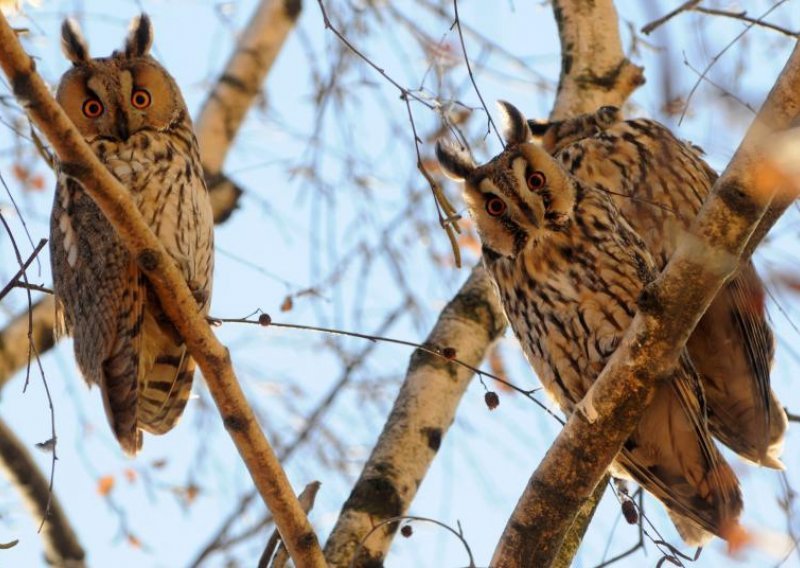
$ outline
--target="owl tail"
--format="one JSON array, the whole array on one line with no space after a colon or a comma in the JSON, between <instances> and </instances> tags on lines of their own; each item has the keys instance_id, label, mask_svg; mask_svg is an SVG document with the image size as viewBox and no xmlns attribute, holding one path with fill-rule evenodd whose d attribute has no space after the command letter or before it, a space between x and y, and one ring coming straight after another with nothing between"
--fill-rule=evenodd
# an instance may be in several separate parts
<instances>
[{"instance_id":1,"label":"owl tail","mask_svg":"<svg viewBox=\"0 0 800 568\"><path fill-rule=\"evenodd\" d=\"M173 428L181 417L190 394L196 363L188 353L185 346L169 322L159 321L161 317L155 316L148 310L145 315L143 330L143 368L140 375L138 398L138 427L154 434L163 434Z\"/></svg>"},{"instance_id":2,"label":"owl tail","mask_svg":"<svg viewBox=\"0 0 800 568\"><path fill-rule=\"evenodd\" d=\"M137 379L141 365L142 324L144 313L145 290L143 277L134 264L130 263L127 269L130 281L136 283L125 290L120 300L120 315L116 322L116 333L109 354L102 363L99 381L105 410L110 425L124 452L133 456L141 448L142 436L137 425Z\"/></svg>"},{"instance_id":3,"label":"owl tail","mask_svg":"<svg viewBox=\"0 0 800 568\"><path fill-rule=\"evenodd\" d=\"M681 536L691 546L701 546L714 535L727 539L738 526L738 519L743 506L738 480L733 471L718 451L705 425L701 402L692 383L693 375L682 369L675 380L660 387L640 423L617 458L618 464L638 483L666 506Z\"/></svg>"},{"instance_id":4,"label":"owl tail","mask_svg":"<svg viewBox=\"0 0 800 568\"><path fill-rule=\"evenodd\" d=\"M721 441L747 460L773 469L783 469L780 457L787 420L780 403L770 388L770 368L774 350L772 332L767 322L764 307L764 289L751 263L747 263L736 278L720 292L699 324L688 344L690 353L703 379L709 411L709 428Z\"/></svg>"}]
</instances>

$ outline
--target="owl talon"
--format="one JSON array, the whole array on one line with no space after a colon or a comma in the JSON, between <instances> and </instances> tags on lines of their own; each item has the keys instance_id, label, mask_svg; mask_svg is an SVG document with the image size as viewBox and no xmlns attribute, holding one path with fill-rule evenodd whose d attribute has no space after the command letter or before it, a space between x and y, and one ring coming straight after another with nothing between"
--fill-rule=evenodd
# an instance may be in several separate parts
<instances>
[{"instance_id":1,"label":"owl talon","mask_svg":"<svg viewBox=\"0 0 800 568\"><path fill-rule=\"evenodd\" d=\"M599 418L599 414L593 404L591 389L576 406L576 411L581 412L590 424L594 424Z\"/></svg>"}]
</instances>

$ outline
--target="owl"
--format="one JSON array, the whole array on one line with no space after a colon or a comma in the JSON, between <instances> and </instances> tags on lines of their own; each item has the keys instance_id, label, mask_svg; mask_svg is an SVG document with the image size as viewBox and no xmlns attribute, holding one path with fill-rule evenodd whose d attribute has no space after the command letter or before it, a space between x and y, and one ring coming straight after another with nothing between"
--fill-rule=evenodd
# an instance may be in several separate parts
<instances>
[{"instance_id":1,"label":"owl","mask_svg":"<svg viewBox=\"0 0 800 568\"><path fill-rule=\"evenodd\" d=\"M452 178L464 181L464 197L480 235L485 267L491 276L512 329L544 387L566 414L572 413L619 344L634 315L639 293L657 275L657 264L644 241L619 212L608 192L575 176L541 146L530 141L531 132L522 114L509 103L500 103L506 119L506 149L484 166L476 166L468 155L454 147L439 143L436 152L444 171ZM705 422L705 401L697 372L685 352L671 378L660 384L642 418L616 458L612 472L632 478L665 504L682 538L691 545L701 545L713 535L725 536L737 525L743 502L736 476L717 449Z\"/></svg>"},{"instance_id":2,"label":"owl","mask_svg":"<svg viewBox=\"0 0 800 568\"><path fill-rule=\"evenodd\" d=\"M78 182L59 171L51 219L50 249L58 316L73 338L77 364L89 385L99 384L108 421L124 452L133 455L141 447L143 430L157 435L169 431L180 418L191 390L195 364L178 332L170 322L148 280L95 203ZM62 50L73 65L60 80L56 98L99 159L127 189L147 223L184 276L202 312L207 314L211 297L213 265L213 216L189 114L175 79L148 54L154 37L150 19L144 14L132 21L123 49L103 58L90 58L88 46L75 22L67 19L62 28Z\"/></svg>"},{"instance_id":3,"label":"owl","mask_svg":"<svg viewBox=\"0 0 800 568\"><path fill-rule=\"evenodd\" d=\"M566 169L578 179L607 190L620 212L645 242L659 270L663 269L681 237L688 229L717 178L717 174L704 162L701 149L679 141L664 125L645 119L623 121L615 107L604 107L594 113L559 122L540 124L529 121L529 125L547 150L554 154ZM787 421L782 405L770 388L770 369L774 351L774 339L764 310L765 290L749 259L718 295L698 324L687 345L689 354L700 375L707 398L709 426L713 434L741 456L752 462L776 469L784 469L780 460Z\"/></svg>"}]
</instances>

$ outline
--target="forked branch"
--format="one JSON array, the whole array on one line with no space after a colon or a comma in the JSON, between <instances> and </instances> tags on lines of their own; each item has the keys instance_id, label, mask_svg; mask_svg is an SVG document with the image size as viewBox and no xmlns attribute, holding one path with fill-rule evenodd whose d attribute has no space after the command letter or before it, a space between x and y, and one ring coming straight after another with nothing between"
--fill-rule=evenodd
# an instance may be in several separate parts
<instances>
[{"instance_id":1,"label":"forked branch","mask_svg":"<svg viewBox=\"0 0 800 568\"><path fill-rule=\"evenodd\" d=\"M497 547L492 563L497 568L523 566L551 567L554 557L579 508L592 492L634 427L638 423L660 380L668 376L695 325L720 288L737 270L741 258L751 252L755 243L749 243L755 233L759 237L765 233L786 201L783 197L778 207L770 207L774 197L788 181L770 164L771 144L779 133L793 127L800 116L800 48L798 44L738 150L717 183L690 230L660 276L644 290L639 301L639 310L620 345L531 478Z\"/></svg>"}]
</instances>

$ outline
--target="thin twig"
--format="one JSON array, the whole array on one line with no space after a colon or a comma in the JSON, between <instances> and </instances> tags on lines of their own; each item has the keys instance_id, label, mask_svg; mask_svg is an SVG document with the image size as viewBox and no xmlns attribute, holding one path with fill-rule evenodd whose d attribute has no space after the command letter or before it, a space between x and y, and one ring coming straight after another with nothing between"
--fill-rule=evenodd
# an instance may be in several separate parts
<instances>
[{"instance_id":1,"label":"thin twig","mask_svg":"<svg viewBox=\"0 0 800 568\"><path fill-rule=\"evenodd\" d=\"M20 268L17 272L0 292L0 301L15 287L22 287L30 289L28 284L20 285L19 281L26 270L44 247L47 242L47 239L42 238L31 254L28 259L23 262Z\"/></svg>"},{"instance_id":2,"label":"thin twig","mask_svg":"<svg viewBox=\"0 0 800 568\"><path fill-rule=\"evenodd\" d=\"M779 32L790 37L796 38L800 37L800 32L792 31L786 28L748 16L746 11L735 12L698 6L693 6L690 11L706 14L725 17L742 21Z\"/></svg>"},{"instance_id":3,"label":"thin twig","mask_svg":"<svg viewBox=\"0 0 800 568\"><path fill-rule=\"evenodd\" d=\"M755 26L755 22L748 24L740 33L719 52L715 55L704 69L688 94L684 107L677 125L681 125L689 106L689 104L694 94L711 68L716 64L719 59L749 31ZM762 14L756 21L760 21L788 0L779 0Z\"/></svg>"},{"instance_id":4,"label":"thin twig","mask_svg":"<svg viewBox=\"0 0 800 568\"><path fill-rule=\"evenodd\" d=\"M676 8L667 14L646 25L641 28L641 32L647 35L671 19L683 12L691 9L701 2L701 0L690 0Z\"/></svg>"},{"instance_id":5,"label":"thin twig","mask_svg":"<svg viewBox=\"0 0 800 568\"><path fill-rule=\"evenodd\" d=\"M457 521L458 531L444 523L435 519L418 516L402 515L386 519L376 525L364 536L353 554L353 559L350 564L350 568L355 568L357 559L359 559L359 555L364 544L373 533L381 528L390 524L397 523L405 520L432 523L445 529L457 537L463 545L469 557L469 568L475 568L475 561L470 547L464 535L460 522Z\"/></svg>"}]
</instances>

